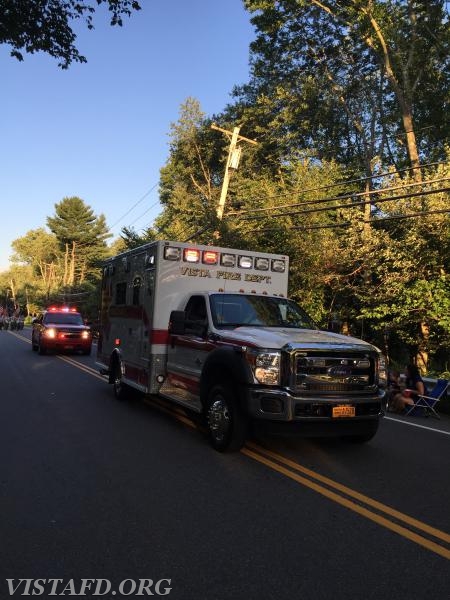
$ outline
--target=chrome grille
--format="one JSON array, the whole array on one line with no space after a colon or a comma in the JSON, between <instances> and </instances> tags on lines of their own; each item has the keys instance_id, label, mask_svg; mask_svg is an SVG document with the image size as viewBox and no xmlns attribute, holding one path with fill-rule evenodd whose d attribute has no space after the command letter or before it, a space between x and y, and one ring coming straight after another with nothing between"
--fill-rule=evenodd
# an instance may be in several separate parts
<instances>
[{"instance_id":1,"label":"chrome grille","mask_svg":"<svg viewBox=\"0 0 450 600\"><path fill-rule=\"evenodd\" d=\"M81 339L82 337L82 332L78 331L59 331L57 335L59 339Z\"/></svg>"},{"instance_id":2,"label":"chrome grille","mask_svg":"<svg viewBox=\"0 0 450 600\"><path fill-rule=\"evenodd\" d=\"M313 353L297 352L294 358L295 366L294 385L296 390L323 392L327 393L356 392L372 389L375 381L375 359L368 354L349 353L341 352L336 355Z\"/></svg>"}]
</instances>

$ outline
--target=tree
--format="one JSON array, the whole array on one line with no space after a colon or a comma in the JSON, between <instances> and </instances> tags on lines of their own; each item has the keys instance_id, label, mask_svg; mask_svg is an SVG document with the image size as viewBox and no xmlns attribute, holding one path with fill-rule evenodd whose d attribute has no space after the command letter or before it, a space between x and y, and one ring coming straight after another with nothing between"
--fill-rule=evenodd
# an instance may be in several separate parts
<instances>
[{"instance_id":1,"label":"tree","mask_svg":"<svg viewBox=\"0 0 450 600\"><path fill-rule=\"evenodd\" d=\"M113 245L114 254L117 254L140 246L146 243L148 243L157 239L155 230L151 227L146 228L141 235L132 227L122 227L120 237Z\"/></svg>"},{"instance_id":2,"label":"tree","mask_svg":"<svg viewBox=\"0 0 450 600\"><path fill-rule=\"evenodd\" d=\"M133 12L141 9L138 1L134 0L46 0L0 0L0 43L7 43L12 47L11 56L23 61L23 51L32 54L40 50L61 61L57 65L64 69L68 68L73 61L81 63L87 62L86 58L80 54L75 45L76 35L72 28L72 21L83 19L88 29L93 29L93 15L96 9L94 5L107 4L111 17L110 21L111 25L123 26L123 16L130 16Z\"/></svg>"},{"instance_id":3,"label":"tree","mask_svg":"<svg viewBox=\"0 0 450 600\"><path fill-rule=\"evenodd\" d=\"M70 286L77 284L83 284L88 277L98 278L98 273L96 269L100 260L107 256L108 251L106 241L111 235L108 230L104 214L96 217L90 207L77 197L67 197L55 206L56 216L47 218L47 225L57 239L63 254L64 266L63 285Z\"/></svg>"},{"instance_id":4,"label":"tree","mask_svg":"<svg viewBox=\"0 0 450 600\"><path fill-rule=\"evenodd\" d=\"M333 157L348 163L358 157L367 174L370 163L377 156L402 162L405 152L412 168L420 165L419 131L423 141L422 152L431 155L430 142L439 145L441 158L444 154L444 142L449 133L448 102L450 32L443 0L351 0L344 2L333 0L244 0L258 34L251 46L252 77L249 84L235 90L242 104L243 115L247 118L254 112L258 114L272 138L278 137L291 152L293 148L316 148L320 158Z\"/></svg>"},{"instance_id":5,"label":"tree","mask_svg":"<svg viewBox=\"0 0 450 600\"><path fill-rule=\"evenodd\" d=\"M12 265L8 271L5 271L0 274L0 307L4 307L11 313L19 309L21 313L25 312L28 315L36 310L37 306L31 300L40 296L40 289L35 285L33 269L30 265Z\"/></svg>"},{"instance_id":6,"label":"tree","mask_svg":"<svg viewBox=\"0 0 450 600\"><path fill-rule=\"evenodd\" d=\"M216 210L219 199L223 170L222 155L222 140L210 128L211 121L205 118L198 101L194 98L187 98L180 108L180 116L177 122L171 124L169 160L161 170L160 191L160 200L164 212L155 220L155 226L160 235L182 240L199 231L205 231L195 236L198 241L209 241L216 226Z\"/></svg>"},{"instance_id":7,"label":"tree","mask_svg":"<svg viewBox=\"0 0 450 600\"><path fill-rule=\"evenodd\" d=\"M38 277L39 284L45 291L47 296L60 282L60 252L56 236L47 232L42 228L29 231L25 236L18 238L12 242L12 247L15 253L12 258L13 263L22 263L31 267L33 275Z\"/></svg>"},{"instance_id":8,"label":"tree","mask_svg":"<svg viewBox=\"0 0 450 600\"><path fill-rule=\"evenodd\" d=\"M379 209L372 211L372 227L367 231L356 208L341 209L343 220L347 225L342 234L336 234L339 244L334 262L327 276L330 293L339 307L340 317L352 325L354 334L382 341L384 332L388 332L406 349L404 361L414 360L425 372L430 365L430 357L450 347L450 243L449 198L445 183L449 174L449 164L428 169L420 186L411 178L401 178L396 174L385 178L382 192L378 193Z\"/></svg>"}]
</instances>

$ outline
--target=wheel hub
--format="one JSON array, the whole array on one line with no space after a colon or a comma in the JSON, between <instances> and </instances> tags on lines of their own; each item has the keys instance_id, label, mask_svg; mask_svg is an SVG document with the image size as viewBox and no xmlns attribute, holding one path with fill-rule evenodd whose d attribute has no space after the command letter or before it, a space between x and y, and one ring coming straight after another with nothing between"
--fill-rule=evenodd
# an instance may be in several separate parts
<instances>
[{"instance_id":1,"label":"wheel hub","mask_svg":"<svg viewBox=\"0 0 450 600\"><path fill-rule=\"evenodd\" d=\"M221 441L223 440L229 430L231 423L231 416L227 405L223 399L216 399L211 405L208 412L208 425L211 433L216 440Z\"/></svg>"}]
</instances>

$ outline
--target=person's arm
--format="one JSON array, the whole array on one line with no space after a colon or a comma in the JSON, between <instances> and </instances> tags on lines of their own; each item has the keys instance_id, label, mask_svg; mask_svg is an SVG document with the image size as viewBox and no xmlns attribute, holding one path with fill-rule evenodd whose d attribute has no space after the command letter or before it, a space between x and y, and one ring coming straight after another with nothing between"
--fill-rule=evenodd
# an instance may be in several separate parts
<instances>
[{"instance_id":1,"label":"person's arm","mask_svg":"<svg viewBox=\"0 0 450 600\"><path fill-rule=\"evenodd\" d=\"M425 389L423 381L419 380L416 383L416 390L418 395L424 395L425 391Z\"/></svg>"}]
</instances>

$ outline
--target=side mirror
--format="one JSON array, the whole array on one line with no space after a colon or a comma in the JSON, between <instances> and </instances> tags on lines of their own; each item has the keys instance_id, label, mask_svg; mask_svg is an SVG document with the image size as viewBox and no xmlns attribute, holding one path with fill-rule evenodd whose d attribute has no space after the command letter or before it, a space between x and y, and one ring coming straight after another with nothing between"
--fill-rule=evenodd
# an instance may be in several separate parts
<instances>
[{"instance_id":1,"label":"side mirror","mask_svg":"<svg viewBox=\"0 0 450 600\"><path fill-rule=\"evenodd\" d=\"M173 310L170 315L169 325L168 329L170 334L179 335L183 335L185 332L185 320L186 322L185 311Z\"/></svg>"}]
</instances>

